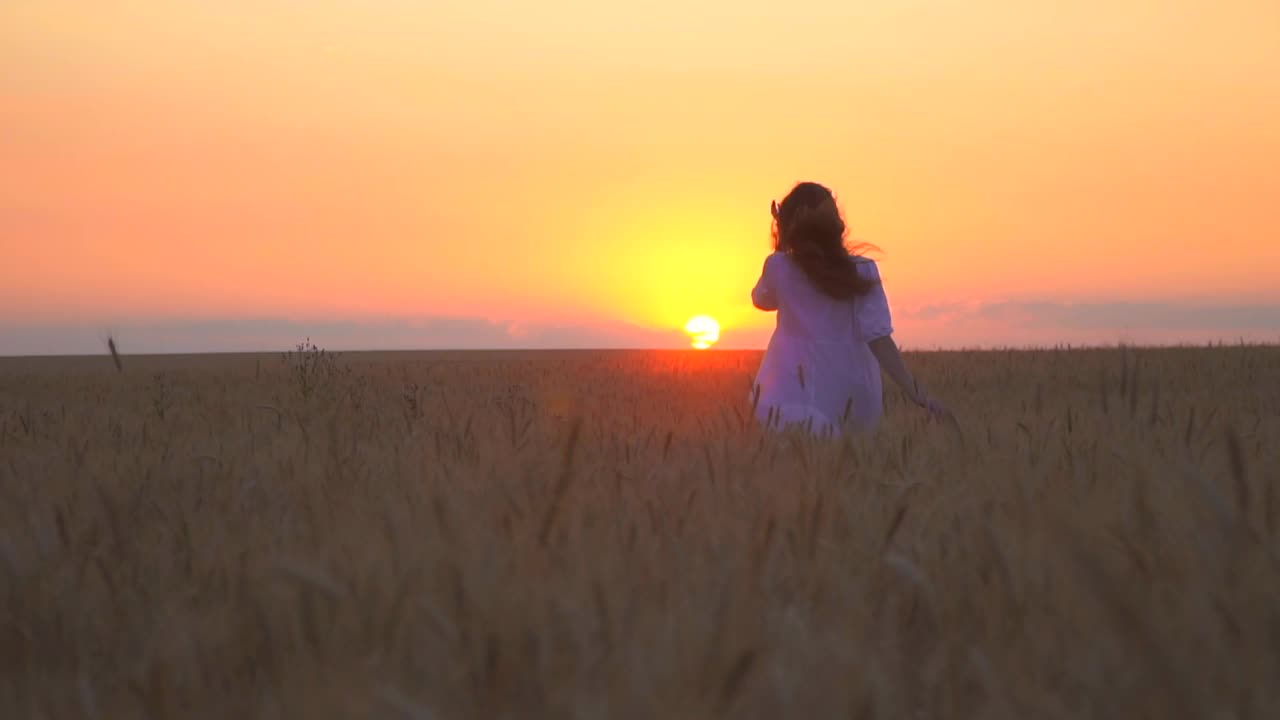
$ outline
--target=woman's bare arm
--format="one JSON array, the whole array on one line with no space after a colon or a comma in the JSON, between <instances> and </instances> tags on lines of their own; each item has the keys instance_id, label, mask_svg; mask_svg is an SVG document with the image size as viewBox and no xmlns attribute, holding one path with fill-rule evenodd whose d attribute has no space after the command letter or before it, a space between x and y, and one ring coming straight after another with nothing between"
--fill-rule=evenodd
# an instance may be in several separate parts
<instances>
[{"instance_id":1,"label":"woman's bare arm","mask_svg":"<svg viewBox=\"0 0 1280 720\"><path fill-rule=\"evenodd\" d=\"M925 392L907 369L897 345L890 334L870 341L868 346L883 370L907 395L912 402L937 414L946 413L945 408Z\"/></svg>"},{"instance_id":2,"label":"woman's bare arm","mask_svg":"<svg viewBox=\"0 0 1280 720\"><path fill-rule=\"evenodd\" d=\"M896 343L891 336L883 336L870 341L868 345L872 353L877 359L882 370L915 402L918 395L918 388L914 379L906 367Z\"/></svg>"}]
</instances>

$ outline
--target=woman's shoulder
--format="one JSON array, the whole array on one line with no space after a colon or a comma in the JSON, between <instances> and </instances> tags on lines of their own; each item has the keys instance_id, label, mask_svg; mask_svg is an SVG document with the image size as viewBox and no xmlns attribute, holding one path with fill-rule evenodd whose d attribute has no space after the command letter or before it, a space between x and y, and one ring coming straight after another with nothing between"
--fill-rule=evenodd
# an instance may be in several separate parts
<instances>
[{"instance_id":1,"label":"woman's shoulder","mask_svg":"<svg viewBox=\"0 0 1280 720\"><path fill-rule=\"evenodd\" d=\"M764 263L764 268L766 271L772 268L788 265L791 261L790 257L786 252L776 250L766 257Z\"/></svg>"},{"instance_id":2,"label":"woman's shoulder","mask_svg":"<svg viewBox=\"0 0 1280 720\"><path fill-rule=\"evenodd\" d=\"M863 255L851 254L850 259L854 264L859 274L865 277L873 279L877 279L879 276L878 264L872 259Z\"/></svg>"}]
</instances>

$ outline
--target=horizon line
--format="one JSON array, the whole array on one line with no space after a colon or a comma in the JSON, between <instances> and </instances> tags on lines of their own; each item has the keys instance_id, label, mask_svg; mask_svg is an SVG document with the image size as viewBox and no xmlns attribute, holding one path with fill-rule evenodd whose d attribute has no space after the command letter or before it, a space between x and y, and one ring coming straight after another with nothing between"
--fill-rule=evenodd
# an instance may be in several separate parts
<instances>
[{"instance_id":1,"label":"horizon line","mask_svg":"<svg viewBox=\"0 0 1280 720\"><path fill-rule=\"evenodd\" d=\"M1005 344L938 346L929 347L900 345L903 353L1016 352L1119 350L1154 350L1244 348L1280 348L1280 338L1273 341L1246 340L1242 337L1231 341L1224 340L1138 343L1121 341L1105 343ZM386 348L335 349L315 348L331 354L454 353L554 353L577 352L610 353L638 352L706 354L764 352L766 347L713 347L704 349L667 347L482 347ZM286 355L300 350L295 346L282 349L192 351L188 352L165 352L117 353L122 357L141 357L145 358L247 355ZM110 358L112 354L105 344L102 352L9 354L0 355L0 360L32 360L100 357Z\"/></svg>"}]
</instances>

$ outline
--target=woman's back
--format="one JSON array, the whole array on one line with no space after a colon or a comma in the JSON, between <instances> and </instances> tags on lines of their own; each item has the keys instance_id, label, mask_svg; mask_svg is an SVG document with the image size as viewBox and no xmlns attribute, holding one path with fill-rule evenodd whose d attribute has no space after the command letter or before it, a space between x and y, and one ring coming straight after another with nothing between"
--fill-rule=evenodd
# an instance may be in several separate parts
<instances>
[{"instance_id":1,"label":"woman's back","mask_svg":"<svg viewBox=\"0 0 1280 720\"><path fill-rule=\"evenodd\" d=\"M833 429L842 425L864 428L875 424L882 413L882 385L879 365L866 343L892 333L890 311L875 262L862 258L850 258L862 278L875 284L866 294L847 299L835 299L816 288L796 262L786 253L776 252L766 259L760 279L752 292L753 303L762 310L777 310L777 325L757 377L757 413L764 421L781 424L812 423L814 430Z\"/></svg>"},{"instance_id":2,"label":"woman's back","mask_svg":"<svg viewBox=\"0 0 1280 720\"><path fill-rule=\"evenodd\" d=\"M778 311L776 333L799 340L827 343L864 343L892 332L891 320L886 296L880 283L877 263L866 258L852 257L849 261L856 264L859 276L873 283L873 289L866 294L849 299L835 299L815 287L799 266L785 253L775 252L766 259L761 279L753 292L753 301L758 308Z\"/></svg>"}]
</instances>

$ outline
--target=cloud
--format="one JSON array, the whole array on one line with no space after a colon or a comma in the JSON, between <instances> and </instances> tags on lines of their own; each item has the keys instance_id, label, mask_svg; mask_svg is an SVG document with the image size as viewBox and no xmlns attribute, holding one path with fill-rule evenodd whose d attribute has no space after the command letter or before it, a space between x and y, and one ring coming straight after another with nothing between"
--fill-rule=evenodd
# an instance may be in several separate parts
<instances>
[{"instance_id":1,"label":"cloud","mask_svg":"<svg viewBox=\"0 0 1280 720\"><path fill-rule=\"evenodd\" d=\"M1164 302L1102 302L1080 303L1034 301L938 303L897 310L896 321L901 334L919 337L922 345L1038 345L1130 342L1160 344L1245 340L1268 342L1280 342L1280 304L1203 304Z\"/></svg>"},{"instance_id":2,"label":"cloud","mask_svg":"<svg viewBox=\"0 0 1280 720\"><path fill-rule=\"evenodd\" d=\"M137 354L260 351L284 351L308 338L317 345L334 350L384 349L544 349L678 347L685 343L683 333L642 328L622 323L528 323L464 317L423 317L396 319L297 320L278 318L211 318L184 320L137 320L120 323L85 324L0 325L0 355L44 355L103 353L107 336L114 337L123 351Z\"/></svg>"},{"instance_id":3,"label":"cloud","mask_svg":"<svg viewBox=\"0 0 1280 720\"><path fill-rule=\"evenodd\" d=\"M678 329L655 329L608 321L531 322L469 317L432 316L404 318L306 320L282 318L210 318L182 320L137 320L112 324L66 323L26 324L0 323L0 355L94 354L104 352L107 335L114 336L123 351L138 354L288 350L307 338L330 350L687 348L688 338ZM896 335L900 343L909 348L992 347L1133 343L1163 344L1245 340L1260 342L1280 342L1280 304L1244 304L1228 305L1112 302L1080 303L1004 301L939 303L894 308ZM768 341L772 326L725 328L720 348L762 348Z\"/></svg>"}]
</instances>

